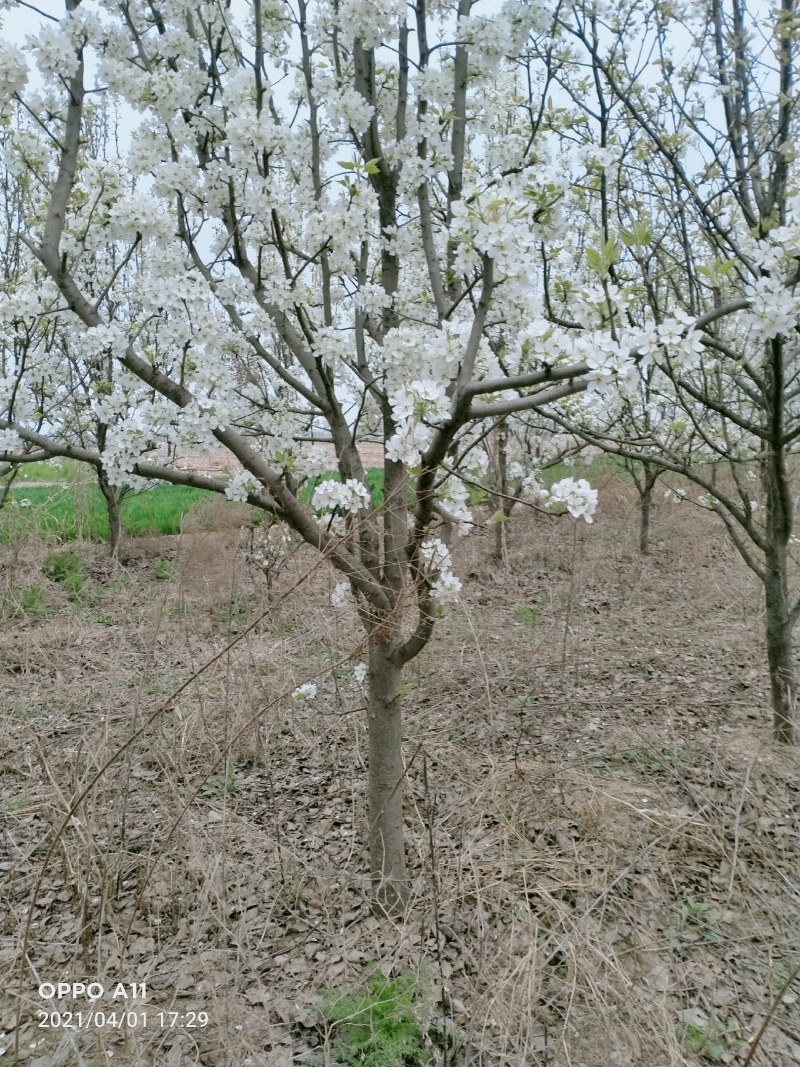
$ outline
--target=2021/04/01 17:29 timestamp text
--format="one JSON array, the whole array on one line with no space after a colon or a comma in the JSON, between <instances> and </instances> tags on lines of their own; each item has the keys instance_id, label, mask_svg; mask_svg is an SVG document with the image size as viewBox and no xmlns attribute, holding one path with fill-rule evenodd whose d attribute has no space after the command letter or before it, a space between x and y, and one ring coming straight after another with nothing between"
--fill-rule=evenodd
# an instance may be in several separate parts
<instances>
[{"instance_id":1,"label":"2021/04/01 17:29 timestamp text","mask_svg":"<svg viewBox=\"0 0 800 1067\"><path fill-rule=\"evenodd\" d=\"M38 1012L38 1028L56 1028L76 1030L92 1027L118 1029L142 1029L150 1027L196 1029L205 1028L209 1023L209 1014L203 1011L135 1010L115 1010L105 1011L97 1009L91 1009L87 1011Z\"/></svg>"}]
</instances>

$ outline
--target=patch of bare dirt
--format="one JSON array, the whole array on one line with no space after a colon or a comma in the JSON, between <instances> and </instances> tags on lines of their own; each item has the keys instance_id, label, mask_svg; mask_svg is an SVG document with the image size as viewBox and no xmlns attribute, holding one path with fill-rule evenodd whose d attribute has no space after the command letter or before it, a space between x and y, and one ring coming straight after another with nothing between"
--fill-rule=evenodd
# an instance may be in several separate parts
<instances>
[{"instance_id":1,"label":"patch of bare dirt","mask_svg":"<svg viewBox=\"0 0 800 1067\"><path fill-rule=\"evenodd\" d=\"M6 618L0 639L2 872L0 1060L42 1067L81 1064L265 1067L335 1063L318 1005L331 988L362 989L373 970L422 975L430 1062L452 1067L683 1067L690 1064L739 1063L774 1001L778 1005L752 1062L756 1067L800 1065L800 982L781 990L798 960L798 781L796 756L771 742L759 589L711 517L683 505L656 510L654 556L638 557L635 505L626 489L610 484L594 527L515 514L509 526L510 570L490 564L491 531L477 533L454 549L465 595L407 674L408 846L415 888L404 923L373 916L366 877L364 695L351 669L364 656L357 619L329 605L335 578L304 549L290 557L271 591L244 559L247 530L196 516L180 537L129 541L123 567L113 568L99 548L81 547L91 579L76 597L41 576L41 547L4 548L7 584L41 586L51 610L44 618ZM43 983L101 982L103 1026L85 1021L90 1004L69 996L59 1005L84 1014L77 1029L38 1025L58 1004L38 995ZM110 1000L115 983L147 983L146 1003ZM291 700L293 688L312 679L320 689L311 706Z\"/></svg>"}]
</instances>

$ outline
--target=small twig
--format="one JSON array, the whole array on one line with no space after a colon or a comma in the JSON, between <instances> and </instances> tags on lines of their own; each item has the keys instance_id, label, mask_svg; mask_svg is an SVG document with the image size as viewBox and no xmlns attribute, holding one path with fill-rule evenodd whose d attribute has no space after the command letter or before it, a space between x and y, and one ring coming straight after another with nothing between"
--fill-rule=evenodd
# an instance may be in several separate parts
<instances>
[{"instance_id":1,"label":"small twig","mask_svg":"<svg viewBox=\"0 0 800 1067\"><path fill-rule=\"evenodd\" d=\"M758 1047L763 1036L786 992L791 984L800 973L800 961L792 971L775 997L760 1027L742 1064L742 1067L748 1067Z\"/></svg>"},{"instance_id":2,"label":"small twig","mask_svg":"<svg viewBox=\"0 0 800 1067\"><path fill-rule=\"evenodd\" d=\"M734 846L731 861L731 868L728 886L727 897L727 901L730 901L733 893L740 838L740 824L742 812L750 775L754 764L757 757L754 755L748 765L735 816L733 832L734 834Z\"/></svg>"}]
</instances>

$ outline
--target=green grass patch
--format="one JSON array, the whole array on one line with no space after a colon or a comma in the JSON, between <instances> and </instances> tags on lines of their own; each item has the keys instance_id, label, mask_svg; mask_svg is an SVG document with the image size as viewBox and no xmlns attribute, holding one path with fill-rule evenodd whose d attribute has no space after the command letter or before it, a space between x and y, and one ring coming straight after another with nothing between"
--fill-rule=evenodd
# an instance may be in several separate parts
<instances>
[{"instance_id":1,"label":"green grass patch","mask_svg":"<svg viewBox=\"0 0 800 1067\"><path fill-rule=\"evenodd\" d=\"M14 482L17 487L24 486L25 482L72 483L91 480L93 476L91 468L86 464L67 459L53 459L21 465Z\"/></svg>"},{"instance_id":2,"label":"green grass patch","mask_svg":"<svg viewBox=\"0 0 800 1067\"><path fill-rule=\"evenodd\" d=\"M165 559L160 559L153 564L152 573L152 577L157 581L167 581L173 576L174 570L174 564L171 560Z\"/></svg>"},{"instance_id":3,"label":"green grass patch","mask_svg":"<svg viewBox=\"0 0 800 1067\"><path fill-rule=\"evenodd\" d=\"M108 538L108 520L104 501L98 487L92 484L77 484L64 487L60 485L37 487L14 486L10 494L10 500L0 513L0 540L9 540L16 531L31 537L51 538L62 543L80 538L101 542ZM130 536L149 534L174 534L180 532L182 518L195 505L217 495L201 489L162 484L150 489L125 495L121 505L121 519L123 531Z\"/></svg>"},{"instance_id":4,"label":"green grass patch","mask_svg":"<svg viewBox=\"0 0 800 1067\"><path fill-rule=\"evenodd\" d=\"M541 619L541 611L537 606L522 603L518 603L514 609L514 613L517 618L525 622L533 625L537 624Z\"/></svg>"},{"instance_id":5,"label":"green grass patch","mask_svg":"<svg viewBox=\"0 0 800 1067\"><path fill-rule=\"evenodd\" d=\"M83 586L86 579L84 562L81 558L69 552L60 552L52 555L46 559L41 569L44 575L52 580L64 585L71 593L78 593Z\"/></svg>"},{"instance_id":6,"label":"green grass patch","mask_svg":"<svg viewBox=\"0 0 800 1067\"><path fill-rule=\"evenodd\" d=\"M674 747L663 747L659 749L635 748L625 750L617 754L616 759L625 764L637 766L648 773L655 773L666 770L675 765L680 755L679 750Z\"/></svg>"},{"instance_id":7,"label":"green grass patch","mask_svg":"<svg viewBox=\"0 0 800 1067\"><path fill-rule=\"evenodd\" d=\"M416 1067L427 1060L421 1016L421 991L419 981L415 975L402 975L392 979L377 974L369 978L366 992L332 991L324 997L319 1009L328 1027L334 1031L333 1050L337 1062L348 1067Z\"/></svg>"},{"instance_id":8,"label":"green grass patch","mask_svg":"<svg viewBox=\"0 0 800 1067\"><path fill-rule=\"evenodd\" d=\"M175 534L180 532L182 519L191 508L197 504L214 498L219 495L205 490L182 486L176 486L161 484L150 490L126 496L121 505L121 515L124 532L134 536L150 533Z\"/></svg>"},{"instance_id":9,"label":"green grass patch","mask_svg":"<svg viewBox=\"0 0 800 1067\"><path fill-rule=\"evenodd\" d=\"M36 586L20 587L12 586L7 589L0 602L0 616L8 619L41 618L50 613L51 607L40 587Z\"/></svg>"},{"instance_id":10,"label":"green grass patch","mask_svg":"<svg viewBox=\"0 0 800 1067\"><path fill-rule=\"evenodd\" d=\"M618 480L625 483L631 483L631 477L622 458L609 454L602 454L592 457L579 454L571 464L560 462L543 470L541 476L542 483L548 488L558 481L567 478L579 479L584 478L594 487L610 479Z\"/></svg>"},{"instance_id":11,"label":"green grass patch","mask_svg":"<svg viewBox=\"0 0 800 1067\"><path fill-rule=\"evenodd\" d=\"M15 535L65 543L78 539L102 542L108 538L108 519L104 500L96 484L86 478L85 466L66 461L57 469L49 461L32 465L14 482L6 505L0 512L0 541L9 540ZM218 496L205 490L163 483L144 491L125 494L121 504L122 531L129 536L152 534L175 534L180 532L183 517L195 505ZM374 507L383 505L384 472L382 468L369 468L365 475ZM310 507L315 487L324 480L341 480L337 472L329 471L305 481L299 492L300 501ZM408 489L408 504L414 504L413 478ZM48 485L27 486L26 481L50 481Z\"/></svg>"},{"instance_id":12,"label":"green grass patch","mask_svg":"<svg viewBox=\"0 0 800 1067\"><path fill-rule=\"evenodd\" d=\"M11 539L15 533L65 543L79 538L103 543L108 538L108 519L104 500L97 486L85 480L85 469L74 463L73 480L68 483L63 470L52 471L47 463L32 464L31 468L43 467L48 475L59 474L59 480L45 486L28 486L17 478L6 505L0 512L0 541ZM153 534L175 534L180 532L182 519L191 508L219 495L205 490L163 483L141 492L125 494L121 504L122 531L129 536ZM371 467L365 474L374 505L379 508L383 500L383 469ZM329 479L339 480L338 474L332 471L307 480L300 491L300 500L310 506L314 490L320 482ZM30 480L45 480L42 476L32 477L36 471L32 469Z\"/></svg>"}]
</instances>

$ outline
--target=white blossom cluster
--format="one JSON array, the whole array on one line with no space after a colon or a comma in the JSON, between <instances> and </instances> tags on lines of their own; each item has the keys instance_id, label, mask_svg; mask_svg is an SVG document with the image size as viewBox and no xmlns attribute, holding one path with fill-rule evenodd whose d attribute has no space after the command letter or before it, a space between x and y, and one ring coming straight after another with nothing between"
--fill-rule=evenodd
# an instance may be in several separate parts
<instances>
[{"instance_id":1,"label":"white blossom cluster","mask_svg":"<svg viewBox=\"0 0 800 1067\"><path fill-rule=\"evenodd\" d=\"M452 571L452 558L449 550L443 542L436 538L424 540L420 547L420 555L426 574L431 582L431 593L438 604L454 603L458 601L462 585L461 581Z\"/></svg>"},{"instance_id":2,"label":"white blossom cluster","mask_svg":"<svg viewBox=\"0 0 800 1067\"><path fill-rule=\"evenodd\" d=\"M352 594L350 584L348 581L337 582L330 596L332 606L337 607L342 607L352 602Z\"/></svg>"},{"instance_id":3,"label":"white blossom cluster","mask_svg":"<svg viewBox=\"0 0 800 1067\"><path fill-rule=\"evenodd\" d=\"M470 533L473 527L474 517L472 512L467 505L469 494L467 487L458 477L451 476L446 479L437 492L437 502L442 508L448 521L456 523L456 530L460 536L465 536Z\"/></svg>"},{"instance_id":4,"label":"white blossom cluster","mask_svg":"<svg viewBox=\"0 0 800 1067\"><path fill-rule=\"evenodd\" d=\"M568 512L573 518L583 518L587 523L592 524L598 501L598 493L586 479L565 478L555 483L548 489L540 480L541 476L539 471L532 471L523 478L521 491L522 499L539 506L543 506L549 509Z\"/></svg>"},{"instance_id":5,"label":"white blossom cluster","mask_svg":"<svg viewBox=\"0 0 800 1067\"><path fill-rule=\"evenodd\" d=\"M21 50L9 42L0 39L0 102L4 103L11 100L14 95L22 91L27 82L28 76L28 70L24 55Z\"/></svg>"},{"instance_id":6,"label":"white blossom cluster","mask_svg":"<svg viewBox=\"0 0 800 1067\"><path fill-rule=\"evenodd\" d=\"M358 38L366 48L373 48L380 43L394 40L397 36L401 18L405 16L405 0L342 0L339 11L341 29L350 38Z\"/></svg>"},{"instance_id":7,"label":"white blossom cluster","mask_svg":"<svg viewBox=\"0 0 800 1067\"><path fill-rule=\"evenodd\" d=\"M544 238L551 240L557 236L563 224L558 204L563 194L564 177L542 184L542 175L537 172L524 173L505 180L500 188L494 186L488 191L475 190L453 205L454 229L460 244L459 267L464 270L474 265L477 252L495 261L495 268L500 276L525 276L537 244Z\"/></svg>"},{"instance_id":8,"label":"white blossom cluster","mask_svg":"<svg viewBox=\"0 0 800 1067\"><path fill-rule=\"evenodd\" d=\"M450 413L450 403L443 385L439 382L431 380L417 380L403 385L389 397L394 417L400 423L423 421L434 423L445 421Z\"/></svg>"},{"instance_id":9,"label":"white blossom cluster","mask_svg":"<svg viewBox=\"0 0 800 1067\"><path fill-rule=\"evenodd\" d=\"M564 478L550 487L547 507L554 509L564 507L573 518L583 518L586 523L592 523L598 500L598 492L584 479Z\"/></svg>"},{"instance_id":10,"label":"white blossom cluster","mask_svg":"<svg viewBox=\"0 0 800 1067\"><path fill-rule=\"evenodd\" d=\"M450 403L442 383L431 380L415 380L402 386L390 396L390 402L397 426L397 432L386 442L386 455L391 460L404 463L411 468L418 466L421 455L433 439L433 424L445 421L450 415Z\"/></svg>"},{"instance_id":11,"label":"white blossom cluster","mask_svg":"<svg viewBox=\"0 0 800 1067\"><path fill-rule=\"evenodd\" d=\"M419 423L408 422L401 425L395 434L386 443L385 455L389 460L403 464L413 471L419 467L421 456L430 444L433 434L431 429Z\"/></svg>"},{"instance_id":12,"label":"white blossom cluster","mask_svg":"<svg viewBox=\"0 0 800 1067\"><path fill-rule=\"evenodd\" d=\"M368 509L371 503L371 495L368 487L361 481L354 479L347 479L344 483L328 479L319 483L315 488L312 499L312 504L318 511L325 512L341 511L347 514L353 514Z\"/></svg>"},{"instance_id":13,"label":"white blossom cluster","mask_svg":"<svg viewBox=\"0 0 800 1067\"><path fill-rule=\"evenodd\" d=\"M21 448L23 444L22 440L14 430L0 428L0 454L6 454L11 455L16 451Z\"/></svg>"},{"instance_id":14,"label":"white blossom cluster","mask_svg":"<svg viewBox=\"0 0 800 1067\"><path fill-rule=\"evenodd\" d=\"M543 30L547 26L545 5L527 0L506 0L499 13L495 12L491 17L476 13L467 18L460 19L458 25L458 39L470 45L475 54L475 62L483 72L491 71L504 57L516 54L529 33Z\"/></svg>"},{"instance_id":15,"label":"white blossom cluster","mask_svg":"<svg viewBox=\"0 0 800 1067\"><path fill-rule=\"evenodd\" d=\"M70 11L65 18L56 24L46 24L39 32L35 38L29 36L26 48L33 53L40 72L46 78L60 77L65 79L71 77L78 68L78 60L77 49L88 43L98 43L102 35L102 27L97 15L81 6Z\"/></svg>"},{"instance_id":16,"label":"white blossom cluster","mask_svg":"<svg viewBox=\"0 0 800 1067\"><path fill-rule=\"evenodd\" d=\"M796 294L778 278L763 276L751 283L746 294L751 302L747 317L754 339L761 342L783 335L792 335L800 325L800 294Z\"/></svg>"},{"instance_id":17,"label":"white blossom cluster","mask_svg":"<svg viewBox=\"0 0 800 1067\"><path fill-rule=\"evenodd\" d=\"M700 362L701 355L704 351L700 333L696 330L693 318L686 313L678 310L675 314L658 325L656 332L659 344L669 349L672 365L677 370L687 370L696 368Z\"/></svg>"},{"instance_id":18,"label":"white blossom cluster","mask_svg":"<svg viewBox=\"0 0 800 1067\"><path fill-rule=\"evenodd\" d=\"M256 477L248 471L244 471L238 473L231 478L226 487L225 494L228 500L245 503L250 493L258 493L262 488Z\"/></svg>"},{"instance_id":19,"label":"white blossom cluster","mask_svg":"<svg viewBox=\"0 0 800 1067\"><path fill-rule=\"evenodd\" d=\"M548 490L542 483L540 479L540 472L534 470L524 477L521 488L521 493L522 499L539 506L546 504L549 498L550 494Z\"/></svg>"},{"instance_id":20,"label":"white blossom cluster","mask_svg":"<svg viewBox=\"0 0 800 1067\"><path fill-rule=\"evenodd\" d=\"M442 398L445 388L456 374L464 356L471 329L471 322L446 320L439 329L434 325L417 326L405 324L387 333L381 351L375 355L386 378L387 388L393 407L396 403L402 406L415 403L432 405L427 414L429 421L441 421L447 417ZM478 362L478 370L485 370L489 351L485 343L481 346ZM415 401L413 391L419 394Z\"/></svg>"}]
</instances>

